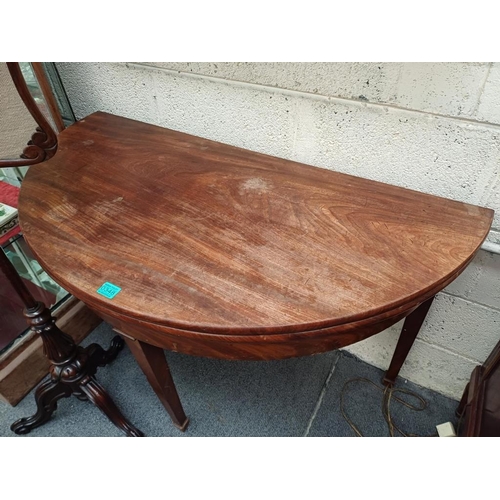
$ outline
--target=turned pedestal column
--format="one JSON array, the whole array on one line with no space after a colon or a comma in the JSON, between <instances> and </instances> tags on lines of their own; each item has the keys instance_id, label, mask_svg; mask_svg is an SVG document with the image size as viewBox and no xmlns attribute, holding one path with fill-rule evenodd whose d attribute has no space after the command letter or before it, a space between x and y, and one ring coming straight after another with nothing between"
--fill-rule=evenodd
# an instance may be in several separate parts
<instances>
[{"instance_id":1,"label":"turned pedestal column","mask_svg":"<svg viewBox=\"0 0 500 500\"><path fill-rule=\"evenodd\" d=\"M48 421L57 407L57 400L73 395L83 401L90 401L96 406L119 428L129 436L143 436L142 432L132 425L122 414L109 395L97 381L95 377L98 366L102 367L114 360L124 345L124 341L118 336L114 337L107 351L97 344L93 344L85 348L76 345L72 338L60 330L47 307L42 303L35 300L3 251L0 251L0 270L22 300L24 307L23 313L30 328L40 336L43 342L44 353L50 361L50 378L39 385L35 392L37 411L33 416L21 419L12 424L11 429L18 434L26 434Z\"/></svg>"}]
</instances>

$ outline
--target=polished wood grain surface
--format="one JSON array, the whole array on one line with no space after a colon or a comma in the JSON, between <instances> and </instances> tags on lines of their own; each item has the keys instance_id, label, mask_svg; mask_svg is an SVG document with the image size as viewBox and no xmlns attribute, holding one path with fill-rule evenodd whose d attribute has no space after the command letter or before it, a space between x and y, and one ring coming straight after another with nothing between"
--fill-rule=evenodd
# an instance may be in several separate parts
<instances>
[{"instance_id":1,"label":"polished wood grain surface","mask_svg":"<svg viewBox=\"0 0 500 500\"><path fill-rule=\"evenodd\" d=\"M320 330L376 318L380 320L413 308L436 293L459 274L476 253L489 230L493 214L492 210L272 157L103 113L95 113L59 134L59 153L47 163L30 168L20 194L20 221L26 240L50 275L74 295L98 310L181 331L232 335L271 335ZM121 287L121 292L110 301L95 292L106 281Z\"/></svg>"}]
</instances>

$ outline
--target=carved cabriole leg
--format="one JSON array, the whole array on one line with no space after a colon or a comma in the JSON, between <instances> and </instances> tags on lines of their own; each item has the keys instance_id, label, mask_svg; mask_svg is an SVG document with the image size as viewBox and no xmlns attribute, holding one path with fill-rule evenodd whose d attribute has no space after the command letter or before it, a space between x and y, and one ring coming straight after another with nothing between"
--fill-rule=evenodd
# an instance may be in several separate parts
<instances>
[{"instance_id":1,"label":"carved cabriole leg","mask_svg":"<svg viewBox=\"0 0 500 500\"><path fill-rule=\"evenodd\" d=\"M421 304L410 314L406 318L392 359L389 368L384 376L383 383L386 385L393 385L406 358L416 338L434 299L434 296Z\"/></svg>"},{"instance_id":2,"label":"carved cabriole leg","mask_svg":"<svg viewBox=\"0 0 500 500\"><path fill-rule=\"evenodd\" d=\"M118 336L116 336L112 339L110 348L108 350L104 350L99 344L92 344L86 348L87 354L89 359L88 362L89 367L93 367L93 369L86 370L88 375L94 375L97 370L97 367L103 367L115 359L124 346L124 342L122 338ZM73 393L77 398L83 401L88 401L88 398L85 392L76 387L75 386Z\"/></svg>"},{"instance_id":3,"label":"carved cabriole leg","mask_svg":"<svg viewBox=\"0 0 500 500\"><path fill-rule=\"evenodd\" d=\"M142 437L144 434L130 423L122 414L109 395L95 379L94 377L90 377L87 381L79 386L80 389L92 403L100 409L112 422L115 425L129 436L136 437Z\"/></svg>"},{"instance_id":4,"label":"carved cabriole leg","mask_svg":"<svg viewBox=\"0 0 500 500\"><path fill-rule=\"evenodd\" d=\"M31 328L42 338L45 354L51 362L50 373L50 380L42 383L36 391L35 396L38 411L32 417L20 419L11 426L11 430L19 434L25 434L48 421L56 408L58 399L74 394L79 400L89 400L105 413L112 422L129 436L142 436L143 434L125 419L110 397L95 380L94 376L99 366L103 366L115 359L117 354L124 344L122 339L115 337L109 350L105 352L97 343L85 348L76 346L72 338L60 330L55 324L55 320L51 315L49 310L41 302L34 302L33 307L25 307L24 314Z\"/></svg>"},{"instance_id":5,"label":"carved cabriole leg","mask_svg":"<svg viewBox=\"0 0 500 500\"><path fill-rule=\"evenodd\" d=\"M112 362L117 357L119 353L123 348L125 344L123 339L119 336L116 336L112 339L111 344L109 349L105 350L98 344L92 344L87 347L88 354L92 365L103 367Z\"/></svg>"},{"instance_id":6,"label":"carved cabriole leg","mask_svg":"<svg viewBox=\"0 0 500 500\"><path fill-rule=\"evenodd\" d=\"M125 340L135 358L161 402L169 414L175 426L182 431L186 431L189 421L185 414L181 403L165 357L165 353L162 349L125 336Z\"/></svg>"},{"instance_id":7,"label":"carved cabriole leg","mask_svg":"<svg viewBox=\"0 0 500 500\"><path fill-rule=\"evenodd\" d=\"M10 428L17 434L27 434L33 429L42 425L48 421L57 407L57 401L64 397L68 397L72 394L70 387L49 379L41 384L35 391L35 400L37 407L37 411L32 417L22 418L14 423Z\"/></svg>"}]
</instances>

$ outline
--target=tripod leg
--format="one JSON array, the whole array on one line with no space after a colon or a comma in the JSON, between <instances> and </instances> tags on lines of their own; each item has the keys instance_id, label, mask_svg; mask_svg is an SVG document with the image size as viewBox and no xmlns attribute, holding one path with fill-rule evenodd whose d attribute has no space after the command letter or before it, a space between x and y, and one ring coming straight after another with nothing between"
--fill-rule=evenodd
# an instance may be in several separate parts
<instances>
[{"instance_id":1,"label":"tripod leg","mask_svg":"<svg viewBox=\"0 0 500 500\"><path fill-rule=\"evenodd\" d=\"M89 356L89 364L102 367L110 363L115 360L119 353L123 348L125 344L124 340L120 336L116 335L112 340L109 348L105 350L98 344L91 344L87 349Z\"/></svg>"},{"instance_id":2,"label":"tripod leg","mask_svg":"<svg viewBox=\"0 0 500 500\"><path fill-rule=\"evenodd\" d=\"M78 390L85 394L89 400L103 412L111 421L115 425L121 430L125 432L127 436L136 437L141 437L145 435L129 422L122 414L109 395L100 384L96 381L94 377L91 377L86 383L79 385Z\"/></svg>"},{"instance_id":3,"label":"tripod leg","mask_svg":"<svg viewBox=\"0 0 500 500\"><path fill-rule=\"evenodd\" d=\"M72 391L68 386L60 382L56 382L49 380L40 385L35 392L35 400L37 407L37 412L31 417L22 418L11 425L11 430L17 434L28 434L33 429L42 425L48 421L57 407L57 401L64 397L69 397Z\"/></svg>"},{"instance_id":4,"label":"tripod leg","mask_svg":"<svg viewBox=\"0 0 500 500\"><path fill-rule=\"evenodd\" d=\"M115 337L107 351L95 344L86 349L77 346L71 336L61 331L56 325L56 321L43 303L36 301L2 250L0 248L0 270L15 290L24 303L23 313L31 330L40 336L43 343L44 353L51 363L50 371L52 379L41 384L35 392L35 399L37 406L37 413L30 417L21 419L12 424L11 430L18 434L25 434L48 421L57 407L57 400L74 394L81 401L89 400L97 406L121 429L129 435L142 436L141 432L130 424L123 416L104 389L93 378L98 366L103 366L115 359L124 344L120 337Z\"/></svg>"}]
</instances>

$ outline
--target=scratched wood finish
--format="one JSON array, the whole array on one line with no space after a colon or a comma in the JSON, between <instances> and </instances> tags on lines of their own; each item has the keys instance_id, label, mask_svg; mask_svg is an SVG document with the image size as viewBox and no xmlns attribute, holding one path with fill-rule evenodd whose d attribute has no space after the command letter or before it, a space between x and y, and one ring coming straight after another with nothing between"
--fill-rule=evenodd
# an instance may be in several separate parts
<instances>
[{"instance_id":1,"label":"scratched wood finish","mask_svg":"<svg viewBox=\"0 0 500 500\"><path fill-rule=\"evenodd\" d=\"M489 231L494 211L479 207L265 155L99 112L60 133L58 154L48 162L31 168L22 186L19 205L20 221L26 240L47 272L60 284L121 331L158 346L197 354L254 359L297 356L350 344L374 334L401 319L452 281L470 262ZM110 301L95 292L106 280L122 288L121 292Z\"/></svg>"}]
</instances>

